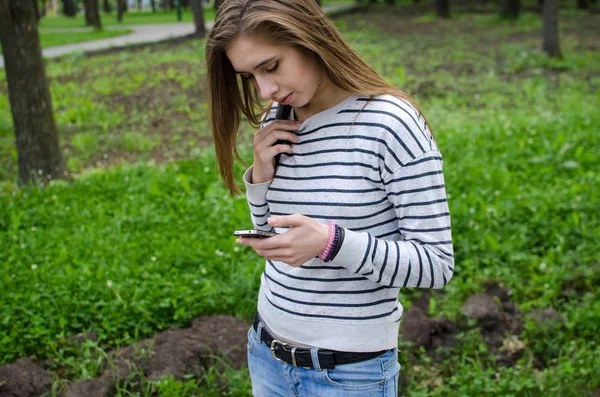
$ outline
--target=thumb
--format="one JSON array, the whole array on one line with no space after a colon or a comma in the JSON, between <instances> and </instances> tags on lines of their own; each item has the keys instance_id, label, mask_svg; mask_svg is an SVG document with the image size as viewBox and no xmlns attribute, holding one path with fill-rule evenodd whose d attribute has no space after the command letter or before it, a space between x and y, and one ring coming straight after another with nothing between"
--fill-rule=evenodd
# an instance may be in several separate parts
<instances>
[{"instance_id":1,"label":"thumb","mask_svg":"<svg viewBox=\"0 0 600 397\"><path fill-rule=\"evenodd\" d=\"M268 224L273 227L295 227L303 225L303 219L302 215L294 214L295 215L281 216L272 216L268 218Z\"/></svg>"}]
</instances>

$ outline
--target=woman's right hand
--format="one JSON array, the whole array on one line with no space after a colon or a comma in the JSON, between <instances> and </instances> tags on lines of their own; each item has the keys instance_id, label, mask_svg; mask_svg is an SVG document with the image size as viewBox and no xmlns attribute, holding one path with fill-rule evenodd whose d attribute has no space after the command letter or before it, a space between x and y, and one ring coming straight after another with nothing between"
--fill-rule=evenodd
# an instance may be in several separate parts
<instances>
[{"instance_id":1,"label":"woman's right hand","mask_svg":"<svg viewBox=\"0 0 600 397\"><path fill-rule=\"evenodd\" d=\"M252 173L252 183L262 183L273 179L275 172L275 157L281 153L292 153L292 147L288 144L274 144L278 140L282 140L297 143L299 140L295 133L301 125L301 122L290 120L276 120L255 133L253 142L254 150L254 161Z\"/></svg>"}]
</instances>

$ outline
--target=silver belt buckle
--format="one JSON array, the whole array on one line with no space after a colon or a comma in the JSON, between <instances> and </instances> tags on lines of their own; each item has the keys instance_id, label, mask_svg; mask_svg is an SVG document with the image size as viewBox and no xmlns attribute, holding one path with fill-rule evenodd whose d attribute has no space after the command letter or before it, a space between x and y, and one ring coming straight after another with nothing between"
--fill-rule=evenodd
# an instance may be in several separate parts
<instances>
[{"instance_id":1,"label":"silver belt buckle","mask_svg":"<svg viewBox=\"0 0 600 397\"><path fill-rule=\"evenodd\" d=\"M280 341L276 339L273 339L271 343L270 349L273 356L276 360L281 362L285 362L285 361L276 356L275 349L275 345L278 344L285 348L286 346L290 346L290 345L284 342ZM293 367L297 367L296 359L295 354L297 347L298 346L294 346L291 351L292 363Z\"/></svg>"}]
</instances>

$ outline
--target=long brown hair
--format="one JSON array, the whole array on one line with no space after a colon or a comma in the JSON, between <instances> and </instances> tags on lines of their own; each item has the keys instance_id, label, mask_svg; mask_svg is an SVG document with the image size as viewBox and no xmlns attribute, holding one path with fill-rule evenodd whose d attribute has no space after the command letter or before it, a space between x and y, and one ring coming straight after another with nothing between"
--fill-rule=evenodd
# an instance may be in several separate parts
<instances>
[{"instance_id":1,"label":"long brown hair","mask_svg":"<svg viewBox=\"0 0 600 397\"><path fill-rule=\"evenodd\" d=\"M246 79L238 79L234 69L226 55L226 51L234 39L240 35L264 34L278 44L289 45L308 50L316 54L329 80L338 87L348 92L370 96L388 94L408 101L416 106L415 102L403 91L387 83L358 56L314 0L225 0L217 12L214 25L210 31L206 43L206 51L209 109L210 120L220 174L232 195L241 192L234 179L233 168L234 157L241 161L236 145L236 139L242 113L256 129L270 105L262 106L259 94Z\"/></svg>"}]
</instances>

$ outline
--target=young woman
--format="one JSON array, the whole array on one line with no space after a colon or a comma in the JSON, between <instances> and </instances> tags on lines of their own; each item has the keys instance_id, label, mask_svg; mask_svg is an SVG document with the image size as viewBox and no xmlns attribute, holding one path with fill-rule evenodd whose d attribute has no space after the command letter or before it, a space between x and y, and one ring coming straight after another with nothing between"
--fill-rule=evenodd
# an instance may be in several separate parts
<instances>
[{"instance_id":1,"label":"young woman","mask_svg":"<svg viewBox=\"0 0 600 397\"><path fill-rule=\"evenodd\" d=\"M233 194L239 191L233 176L233 158L237 157L236 136L242 114L253 124L260 127L254 137L254 161L243 177L254 227L280 233L270 238L240 238L237 242L249 246L266 259L258 300L258 313L249 334L248 358L254 396L397 396L399 367L397 355L398 330L403 311L397 297L400 287L441 288L451 279L454 267L449 214L442 171L442 158L424 118L406 93L388 84L359 58L313 0L224 0L206 43L211 123L221 176ZM285 104L293 108L287 120L275 120L276 110Z\"/></svg>"}]
</instances>

